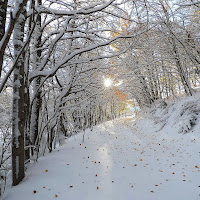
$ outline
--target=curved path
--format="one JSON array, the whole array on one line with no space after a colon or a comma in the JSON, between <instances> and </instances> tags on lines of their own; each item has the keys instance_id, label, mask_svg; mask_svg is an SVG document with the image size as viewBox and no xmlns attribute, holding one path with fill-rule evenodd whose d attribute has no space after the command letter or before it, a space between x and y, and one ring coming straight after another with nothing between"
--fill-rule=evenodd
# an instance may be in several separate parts
<instances>
[{"instance_id":1,"label":"curved path","mask_svg":"<svg viewBox=\"0 0 200 200\"><path fill-rule=\"evenodd\" d=\"M200 167L200 142L190 136L182 135L178 134L173 136L166 133L154 133L152 125L144 121L141 121L135 125L133 120L128 118L107 122L94 128L95 130L86 132L84 142L82 142L82 134L68 140L65 145L44 157L40 158L38 163L30 164L26 179L18 186L14 187L8 191L3 200L52 200L56 199L61 200L200 200Z\"/></svg>"}]
</instances>

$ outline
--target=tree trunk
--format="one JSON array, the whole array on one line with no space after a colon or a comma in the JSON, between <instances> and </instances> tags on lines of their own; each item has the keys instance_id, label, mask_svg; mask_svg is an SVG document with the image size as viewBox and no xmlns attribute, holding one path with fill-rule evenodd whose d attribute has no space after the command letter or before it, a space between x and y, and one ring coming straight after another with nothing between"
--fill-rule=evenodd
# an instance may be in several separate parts
<instances>
[{"instance_id":1,"label":"tree trunk","mask_svg":"<svg viewBox=\"0 0 200 200\"><path fill-rule=\"evenodd\" d=\"M33 98L34 96L33 102L31 116L30 136L31 143L37 147L38 145L36 141L39 135L39 121L40 109L42 104L41 95L41 88L39 88L40 86L41 80L40 76L33 81ZM41 15L37 15L36 22L36 24L34 36L34 45L35 49L38 49L34 55L33 62L34 66L34 70L36 70L40 64L41 54L42 53L40 49L41 45L41 34L40 30L41 26ZM38 0L36 4L41 5L41 0ZM32 150L32 156L34 153L33 148ZM31 2L34 4L35 2L36 1ZM38 149L34 149L37 151L38 151Z\"/></svg>"},{"instance_id":2,"label":"tree trunk","mask_svg":"<svg viewBox=\"0 0 200 200\"><path fill-rule=\"evenodd\" d=\"M15 0L15 8L13 13L12 11L12 18L11 16L10 21L8 25L7 33L5 36L5 33L3 38L0 38L0 58L2 58L3 60L4 53L11 36L14 28L17 22L18 18L22 12L24 6L27 2L27 0L19 1L20 0ZM0 74L1 76L2 67L1 65L0 68ZM5 7L4 3L5 2L1 1L3 3L0 3L4 7ZM7 0L3 0L6 2L7 2ZM0 16L1 17L4 15ZM0 12L2 12L1 10ZM4 10L3 12L5 12ZM4 30L5 32L5 29Z\"/></svg>"},{"instance_id":3,"label":"tree trunk","mask_svg":"<svg viewBox=\"0 0 200 200\"><path fill-rule=\"evenodd\" d=\"M16 64L14 72L13 89L13 107L12 128L12 165L13 183L13 187L21 182L25 175L24 168L24 124L25 120L24 118L25 114L24 109L24 54L22 54L18 60ZM20 15L15 25L14 30L13 38L14 48L14 54L16 58L20 50L23 46L24 29L25 19L24 14L23 14L25 11L20 14Z\"/></svg>"},{"instance_id":4,"label":"tree trunk","mask_svg":"<svg viewBox=\"0 0 200 200\"><path fill-rule=\"evenodd\" d=\"M187 95L191 95L192 97L192 89L190 84L188 78L187 78L182 66L179 55L178 50L176 46L176 44L174 38L170 38L172 39L173 49L175 56L177 69L179 73L182 83L184 87L185 92Z\"/></svg>"},{"instance_id":5,"label":"tree trunk","mask_svg":"<svg viewBox=\"0 0 200 200\"><path fill-rule=\"evenodd\" d=\"M8 0L3 0L5 1L0 1L0 41L1 41L5 33L5 28L6 18L7 6ZM2 67L3 63L3 56L4 55L0 56L0 78L1 76Z\"/></svg>"},{"instance_id":6,"label":"tree trunk","mask_svg":"<svg viewBox=\"0 0 200 200\"><path fill-rule=\"evenodd\" d=\"M184 87L185 93L192 96L192 89L189 81L188 78L187 78L181 62L178 50L176 43L175 37L172 28L168 12L164 5L163 0L159 0L159 1L161 4L163 11L165 15L166 21L165 23L168 29L170 34L170 38L172 45L173 51L175 58L176 66L180 76L182 83Z\"/></svg>"}]
</instances>

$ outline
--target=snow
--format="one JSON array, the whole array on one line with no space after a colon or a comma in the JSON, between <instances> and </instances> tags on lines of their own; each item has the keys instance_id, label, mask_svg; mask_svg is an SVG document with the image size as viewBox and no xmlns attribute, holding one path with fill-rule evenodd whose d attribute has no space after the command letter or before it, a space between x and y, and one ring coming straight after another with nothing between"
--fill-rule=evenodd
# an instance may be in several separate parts
<instances>
[{"instance_id":1,"label":"snow","mask_svg":"<svg viewBox=\"0 0 200 200\"><path fill-rule=\"evenodd\" d=\"M200 148L199 125L187 134L179 133L174 129L169 126L157 131L159 124L155 124L153 120L149 118L142 119L124 118L112 121L109 121L95 127L92 131L86 130L84 143L82 143L83 133L81 133L68 139L65 144L44 157L40 158L38 163L29 164L25 179L19 185L7 190L2 200L52 200L56 199L63 200L67 199L80 200L128 200L132 199L137 200L196 200L200 199ZM171 120L174 120L174 114ZM176 104L174 110L176 112Z\"/></svg>"},{"instance_id":2,"label":"snow","mask_svg":"<svg viewBox=\"0 0 200 200\"><path fill-rule=\"evenodd\" d=\"M104 4L99 6L99 3L96 4L88 7L86 7L83 9L82 9L75 11L71 11L61 10L53 9L48 7L48 8L44 6L40 6L38 10L38 8L35 9L40 13L40 12L42 13L46 13L46 12L50 14L59 15L66 15L68 16L81 14L85 15L94 13L100 11L101 11L106 8L114 2L116 0L112 0L105 3Z\"/></svg>"},{"instance_id":3,"label":"snow","mask_svg":"<svg viewBox=\"0 0 200 200\"><path fill-rule=\"evenodd\" d=\"M13 18L16 18L17 14L20 9L20 5L21 7L22 5L24 1L25 0L16 0L15 5L15 7L13 11Z\"/></svg>"},{"instance_id":4,"label":"snow","mask_svg":"<svg viewBox=\"0 0 200 200\"><path fill-rule=\"evenodd\" d=\"M113 42L121 38L132 38L135 36L116 36L109 40L104 42L98 43L100 44L94 44L86 46L88 47L81 48L77 50L75 50L67 56L65 57L55 65L55 67L49 70L42 70L45 66L47 61L48 55L41 65L40 69L31 73L30 72L29 79L30 81L38 76L46 76L46 78L54 75L60 68L62 66L68 62L77 55L79 55L82 53L94 50L101 47L108 45ZM61 36L63 32L64 34L65 29L63 29L63 30L59 35L58 34L54 40L55 41L57 41ZM113 55L106 55L101 58L104 58L113 57ZM91 59L93 60L90 59L90 61L95 60L97 59L95 58ZM83 60L79 62L81 63L83 61L84 63L84 60ZM126 51L128 49L127 47ZM51 53L51 51L48 52ZM100 59L100 57L97 58ZM116 53L115 56L117 55ZM124 50L123 52L125 52Z\"/></svg>"}]
</instances>

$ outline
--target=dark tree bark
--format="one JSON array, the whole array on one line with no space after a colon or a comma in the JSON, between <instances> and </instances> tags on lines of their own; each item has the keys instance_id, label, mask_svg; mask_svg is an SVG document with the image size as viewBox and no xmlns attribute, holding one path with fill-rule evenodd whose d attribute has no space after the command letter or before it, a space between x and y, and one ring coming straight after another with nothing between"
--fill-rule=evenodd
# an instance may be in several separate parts
<instances>
[{"instance_id":1,"label":"dark tree bark","mask_svg":"<svg viewBox=\"0 0 200 200\"><path fill-rule=\"evenodd\" d=\"M24 87L25 89L24 82L24 54L22 54L18 60L16 64L14 72L13 89L13 108L12 129L12 165L13 183L13 187L21 182L25 175L24 168L24 126L25 118L24 120L25 115L24 108ZM14 30L13 38L14 48L14 54L16 58L20 50L23 46L24 30L25 18L23 13L26 11L23 11L20 15L15 25Z\"/></svg>"},{"instance_id":2,"label":"dark tree bark","mask_svg":"<svg viewBox=\"0 0 200 200\"><path fill-rule=\"evenodd\" d=\"M5 26L6 20L7 6L8 0L3 0L5 1L0 1L0 41L1 41L5 33ZM0 56L0 76L1 78L1 74L3 62L3 56L4 55Z\"/></svg>"},{"instance_id":3,"label":"dark tree bark","mask_svg":"<svg viewBox=\"0 0 200 200\"><path fill-rule=\"evenodd\" d=\"M22 0L24 1L16 2L17 6L16 5L17 10L15 10L15 14L11 13L10 20L6 33L4 34L2 38L0 36L0 42L1 40L0 47L0 58L2 58L3 60L4 53L11 36L15 25L21 12L22 12L24 6L27 2L27 0ZM0 74L1 76L2 69L2 65L0 65ZM1 4L5 7L4 2L0 1L3 3ZM5 29L4 30L5 32Z\"/></svg>"},{"instance_id":4,"label":"dark tree bark","mask_svg":"<svg viewBox=\"0 0 200 200\"><path fill-rule=\"evenodd\" d=\"M42 103L41 94L41 89L40 87L41 79L42 78L38 77L33 81L33 86L34 96L32 108L31 117L30 137L30 138L32 145L36 145L36 147L38 147L39 127L39 119L40 111ZM40 48L41 46L41 35L42 37L41 28L41 16L39 13L36 17L36 25L34 35L34 43L35 49L38 49L34 55L34 65L35 70L39 67L41 58L41 54L42 52ZM37 0L37 5L41 5L42 4L41 0ZM36 0L31 3L36 4ZM32 150L32 156L34 153L33 148ZM35 150L38 151L38 149Z\"/></svg>"}]
</instances>

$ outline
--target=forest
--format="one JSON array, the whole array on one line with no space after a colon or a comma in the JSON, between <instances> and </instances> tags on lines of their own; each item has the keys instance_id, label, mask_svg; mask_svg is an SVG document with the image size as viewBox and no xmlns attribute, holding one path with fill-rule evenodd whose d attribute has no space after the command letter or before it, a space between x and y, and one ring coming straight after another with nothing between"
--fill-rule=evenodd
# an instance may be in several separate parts
<instances>
[{"instance_id":1,"label":"forest","mask_svg":"<svg viewBox=\"0 0 200 200\"><path fill-rule=\"evenodd\" d=\"M125 116L130 108L134 110L149 108L159 101L169 99L177 99L181 96L192 96L200 90L200 2L196 0L0 0L0 7L0 189L0 196L4 193L8 176L12 175L12 186L18 185L24 179L27 165L38 161L39 157L57 148L65 139L84 131L104 122Z\"/></svg>"}]
</instances>

